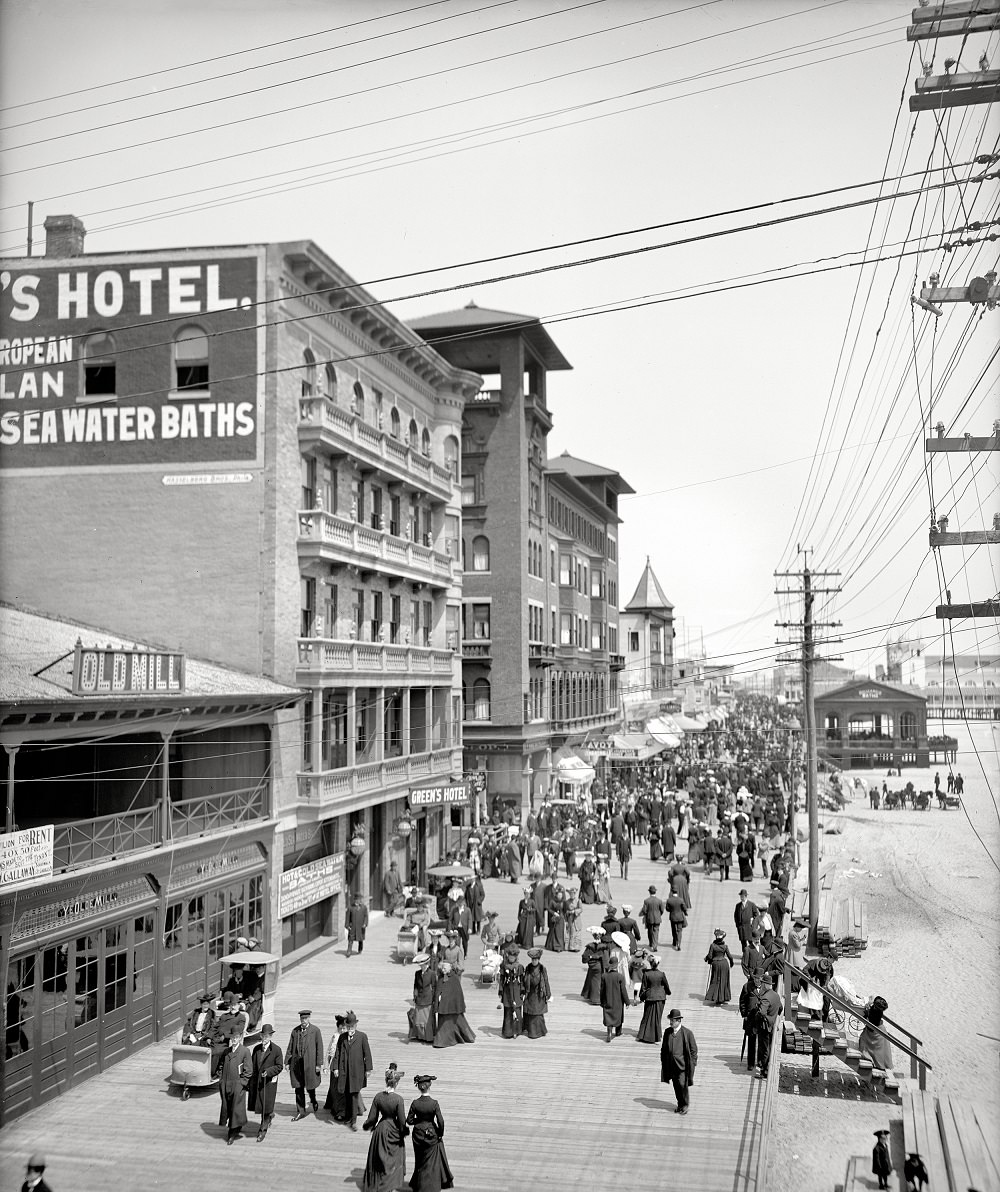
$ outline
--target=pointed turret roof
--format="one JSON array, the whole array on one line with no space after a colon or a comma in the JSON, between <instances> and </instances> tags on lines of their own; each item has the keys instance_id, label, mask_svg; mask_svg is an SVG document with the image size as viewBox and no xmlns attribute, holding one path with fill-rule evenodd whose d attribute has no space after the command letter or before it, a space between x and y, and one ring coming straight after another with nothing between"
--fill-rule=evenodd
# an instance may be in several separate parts
<instances>
[{"instance_id":1,"label":"pointed turret roof","mask_svg":"<svg viewBox=\"0 0 1000 1192\"><path fill-rule=\"evenodd\" d=\"M626 611L637 611L658 610L673 611L673 606L664 593L652 569L648 555L646 565L633 596L626 606Z\"/></svg>"}]
</instances>

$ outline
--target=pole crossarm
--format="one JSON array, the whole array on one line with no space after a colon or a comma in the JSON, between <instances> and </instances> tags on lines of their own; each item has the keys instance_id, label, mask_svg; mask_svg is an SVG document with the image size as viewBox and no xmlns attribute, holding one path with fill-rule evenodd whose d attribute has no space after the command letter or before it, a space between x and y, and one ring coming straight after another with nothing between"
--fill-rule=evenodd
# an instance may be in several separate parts
<instances>
[{"instance_id":1,"label":"pole crossarm","mask_svg":"<svg viewBox=\"0 0 1000 1192\"><path fill-rule=\"evenodd\" d=\"M954 302L968 302L974 304L986 304L988 309L994 309L1000 301L1000 285L997 281L997 275L993 270L981 276L972 277L966 286L938 286L939 275L933 273L921 288L920 295L921 302L934 304Z\"/></svg>"},{"instance_id":2,"label":"pole crossarm","mask_svg":"<svg viewBox=\"0 0 1000 1192\"><path fill-rule=\"evenodd\" d=\"M995 434L988 437L975 437L967 433L961 438L947 438L943 437L929 438L925 441L925 449L928 453L947 452L993 452L1000 451L1000 435Z\"/></svg>"},{"instance_id":3,"label":"pole crossarm","mask_svg":"<svg viewBox=\"0 0 1000 1192\"><path fill-rule=\"evenodd\" d=\"M936 619L995 618L1000 617L1000 597L994 597L986 600L964 604L948 604L937 606L935 611Z\"/></svg>"}]
</instances>

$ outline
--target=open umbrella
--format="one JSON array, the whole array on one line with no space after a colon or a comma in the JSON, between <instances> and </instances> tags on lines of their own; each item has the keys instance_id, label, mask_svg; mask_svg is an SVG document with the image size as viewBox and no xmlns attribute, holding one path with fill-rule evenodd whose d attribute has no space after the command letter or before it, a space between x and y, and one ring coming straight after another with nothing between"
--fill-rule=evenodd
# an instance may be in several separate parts
<instances>
[{"instance_id":1,"label":"open umbrella","mask_svg":"<svg viewBox=\"0 0 1000 1192\"><path fill-rule=\"evenodd\" d=\"M620 931L616 931L611 934L612 941L621 949L627 953L629 950L629 936L624 932Z\"/></svg>"},{"instance_id":2,"label":"open umbrella","mask_svg":"<svg viewBox=\"0 0 1000 1192\"><path fill-rule=\"evenodd\" d=\"M447 877L462 878L474 876L474 870L468 866L458 865L442 864L430 868L426 871L428 875L436 877Z\"/></svg>"}]
</instances>

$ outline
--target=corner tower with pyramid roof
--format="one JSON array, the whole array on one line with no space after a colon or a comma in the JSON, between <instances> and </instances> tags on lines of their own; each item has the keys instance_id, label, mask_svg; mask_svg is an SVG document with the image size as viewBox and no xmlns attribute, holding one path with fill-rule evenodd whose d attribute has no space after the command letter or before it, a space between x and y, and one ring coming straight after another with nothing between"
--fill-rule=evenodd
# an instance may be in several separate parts
<instances>
[{"instance_id":1,"label":"corner tower with pyramid roof","mask_svg":"<svg viewBox=\"0 0 1000 1192\"><path fill-rule=\"evenodd\" d=\"M409 325L455 367L480 374L483 388L464 403L461 449L463 586L462 654L463 672L463 738L466 771L486 771L488 809L511 803L523 819L528 809L554 794L570 794L559 785L592 780L595 771L586 764L588 743L619 726L618 674L625 661L618 652L617 577L618 495L632 490L616 471L566 455L549 461L546 441L553 424L547 397L547 372L571 367L538 317L468 305L463 308L412 320Z\"/></svg>"},{"instance_id":2,"label":"corner tower with pyramid roof","mask_svg":"<svg viewBox=\"0 0 1000 1192\"><path fill-rule=\"evenodd\" d=\"M674 632L673 606L664 593L647 556L646 563L635 592L620 616L620 620L625 660L625 669L622 684L622 698L627 720L641 720L657 714L659 702L672 697L674 676L673 644Z\"/></svg>"}]
</instances>

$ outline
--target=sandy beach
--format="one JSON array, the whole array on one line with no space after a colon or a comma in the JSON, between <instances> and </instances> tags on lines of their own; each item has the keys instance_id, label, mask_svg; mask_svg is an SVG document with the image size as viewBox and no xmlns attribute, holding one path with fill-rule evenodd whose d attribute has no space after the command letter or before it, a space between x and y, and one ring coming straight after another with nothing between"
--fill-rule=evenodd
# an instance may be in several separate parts
<instances>
[{"instance_id":1,"label":"sandy beach","mask_svg":"<svg viewBox=\"0 0 1000 1192\"><path fill-rule=\"evenodd\" d=\"M932 1066L927 1089L975 1099L990 1106L1000 1124L1000 873L990 856L1000 862L1000 760L1000 725L984 723L949 724L946 731L960 740L956 769L965 779L964 810L874 811L860 790L840 815L842 834L822 836L822 862L838 865L834 896L862 898L867 906L869 946L859 957L840 960L836 969L865 997L880 993L889 1003L889 1015L923 1040L923 1050ZM809 1056L782 1055L781 1091L776 1103L770 1166L770 1187L829 1192L843 1179L849 1155L871 1153L873 1131L902 1116L899 1107L862 1098L856 1075L832 1057L823 1057L820 1080L811 1079ZM918 789L931 789L936 768L945 783L945 767L905 771L902 778L886 779L891 790L912 781ZM909 1084L909 1058L898 1052L896 1067L903 1088ZM902 1167L901 1137L894 1131L894 1166ZM865 783L882 782L885 772L861 771Z\"/></svg>"}]
</instances>

